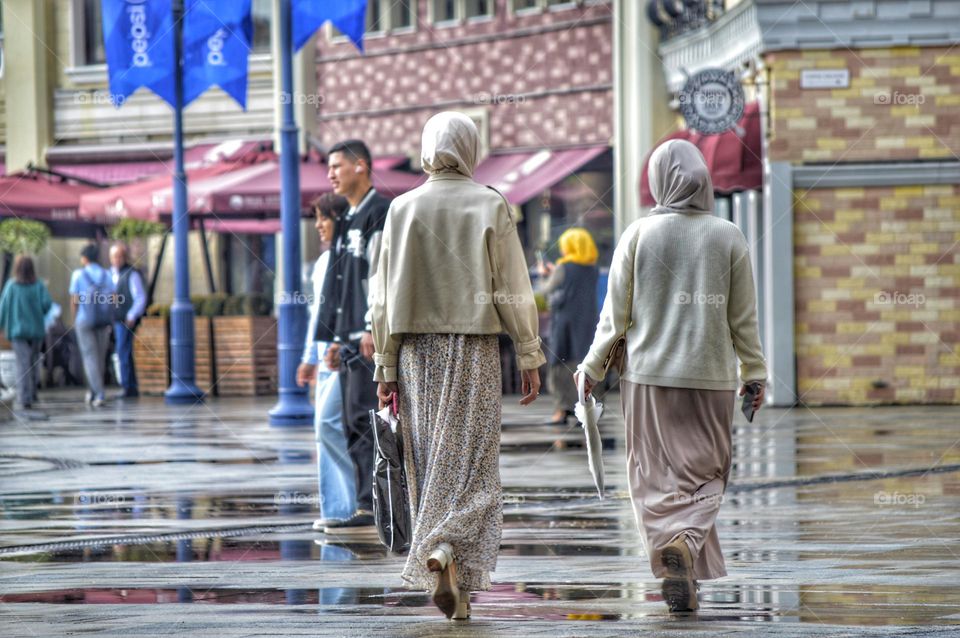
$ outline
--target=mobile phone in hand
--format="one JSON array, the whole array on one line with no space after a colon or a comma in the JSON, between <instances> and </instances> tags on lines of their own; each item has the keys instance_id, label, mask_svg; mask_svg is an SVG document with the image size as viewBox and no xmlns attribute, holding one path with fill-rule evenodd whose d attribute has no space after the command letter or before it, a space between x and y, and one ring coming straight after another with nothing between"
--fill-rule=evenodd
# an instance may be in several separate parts
<instances>
[{"instance_id":1,"label":"mobile phone in hand","mask_svg":"<svg viewBox=\"0 0 960 638\"><path fill-rule=\"evenodd\" d=\"M743 397L741 409L748 422L752 422L755 411L753 404L759 392L760 384L756 383L751 383L746 386L747 390Z\"/></svg>"}]
</instances>

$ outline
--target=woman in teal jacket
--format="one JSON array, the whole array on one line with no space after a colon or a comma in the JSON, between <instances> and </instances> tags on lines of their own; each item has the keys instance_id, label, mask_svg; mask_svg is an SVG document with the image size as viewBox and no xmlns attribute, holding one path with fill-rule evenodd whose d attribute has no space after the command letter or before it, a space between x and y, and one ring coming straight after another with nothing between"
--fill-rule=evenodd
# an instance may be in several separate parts
<instances>
[{"instance_id":1,"label":"woman in teal jacket","mask_svg":"<svg viewBox=\"0 0 960 638\"><path fill-rule=\"evenodd\" d=\"M17 391L17 402L20 408L29 409L36 399L36 366L39 362L40 351L45 332L44 318L53 303L45 284L37 279L33 262L29 256L21 255L14 262L14 278L7 282L0 297L0 328L11 343L16 357Z\"/></svg>"}]
</instances>

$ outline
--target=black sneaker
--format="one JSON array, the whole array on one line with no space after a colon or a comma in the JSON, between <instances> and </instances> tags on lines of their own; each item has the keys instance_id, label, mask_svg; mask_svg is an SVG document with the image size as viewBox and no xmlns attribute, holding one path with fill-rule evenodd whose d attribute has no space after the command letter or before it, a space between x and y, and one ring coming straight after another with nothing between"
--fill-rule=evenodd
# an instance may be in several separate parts
<instances>
[{"instance_id":1,"label":"black sneaker","mask_svg":"<svg viewBox=\"0 0 960 638\"><path fill-rule=\"evenodd\" d=\"M328 534L351 534L374 533L376 532L374 517L371 511L363 510L359 510L350 517L344 520L336 521L332 521L324 527L324 532Z\"/></svg>"}]
</instances>

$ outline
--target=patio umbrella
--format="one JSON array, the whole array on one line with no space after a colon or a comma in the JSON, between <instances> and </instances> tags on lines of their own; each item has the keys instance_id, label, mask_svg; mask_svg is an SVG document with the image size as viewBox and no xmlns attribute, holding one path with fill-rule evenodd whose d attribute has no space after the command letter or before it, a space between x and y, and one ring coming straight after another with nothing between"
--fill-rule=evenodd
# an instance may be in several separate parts
<instances>
[{"instance_id":1,"label":"patio umbrella","mask_svg":"<svg viewBox=\"0 0 960 638\"><path fill-rule=\"evenodd\" d=\"M598 491L599 498L603 500L604 478L602 456L602 446L598 426L599 419L603 410L603 405L597 402L592 393L589 398L585 397L585 373L581 370L578 379L578 402L575 407L575 414L585 433L589 462L589 467Z\"/></svg>"}]
</instances>

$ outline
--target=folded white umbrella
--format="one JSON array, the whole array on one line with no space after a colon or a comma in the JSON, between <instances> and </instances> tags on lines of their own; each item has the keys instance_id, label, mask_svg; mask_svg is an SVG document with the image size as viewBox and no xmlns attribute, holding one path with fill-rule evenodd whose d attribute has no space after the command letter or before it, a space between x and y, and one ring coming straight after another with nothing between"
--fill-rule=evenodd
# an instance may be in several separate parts
<instances>
[{"instance_id":1,"label":"folded white umbrella","mask_svg":"<svg viewBox=\"0 0 960 638\"><path fill-rule=\"evenodd\" d=\"M597 402L592 393L589 398L585 397L585 374L581 369L578 379L578 402L575 407L575 414L584 429L589 460L589 467L598 491L599 498L603 500L604 480L604 475L602 457L602 445L598 427L598 423L603 410L603 405Z\"/></svg>"}]
</instances>

